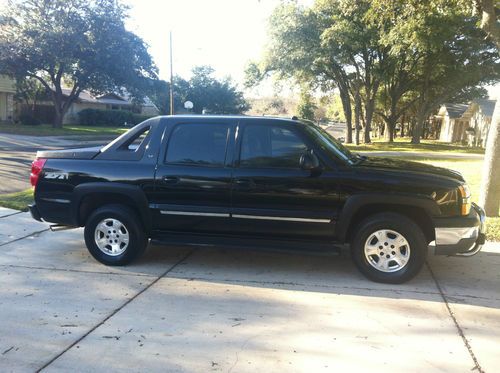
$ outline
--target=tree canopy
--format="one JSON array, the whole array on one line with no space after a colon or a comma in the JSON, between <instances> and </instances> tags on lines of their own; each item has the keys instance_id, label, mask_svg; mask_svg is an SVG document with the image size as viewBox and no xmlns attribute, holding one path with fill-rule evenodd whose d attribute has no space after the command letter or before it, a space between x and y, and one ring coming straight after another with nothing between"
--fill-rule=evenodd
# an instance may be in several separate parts
<instances>
[{"instance_id":1,"label":"tree canopy","mask_svg":"<svg viewBox=\"0 0 500 373\"><path fill-rule=\"evenodd\" d=\"M157 72L143 40L125 28L124 21L127 16L127 8L114 0L27 0L10 2L0 16L0 71L11 75L20 80L31 78L38 80L50 93L55 106L55 126L61 126L64 115L83 90L88 90L95 94L119 92L125 88L134 98L141 99L146 89L148 80L155 77ZM64 92L66 86L69 90Z\"/></svg>"},{"instance_id":2,"label":"tree canopy","mask_svg":"<svg viewBox=\"0 0 500 373\"><path fill-rule=\"evenodd\" d=\"M354 122L356 132L363 126L365 143L370 141L369 133L374 119L385 124L391 142L396 124L404 114L415 116L414 141L418 142L421 136L423 124L431 112L444 102L451 100L463 101L485 91L477 88L498 80L500 74L498 58L492 44L477 27L477 18L464 12L459 4L438 5L439 1L377 1L317 0L311 7L304 7L294 2L285 2L276 9L269 21L270 39L261 61L249 63L246 72L248 85L257 84L268 75L274 75L280 79L289 79L300 85L306 83L325 92L339 92L347 125L346 142L352 141L351 127Z\"/></svg>"},{"instance_id":3,"label":"tree canopy","mask_svg":"<svg viewBox=\"0 0 500 373\"><path fill-rule=\"evenodd\" d=\"M240 114L248 110L250 107L248 103L244 98L242 92L238 90L229 78L221 79L214 77L214 69L209 66L197 66L192 71L192 76L188 81L178 76L174 78L174 112L184 111L184 102L189 101L193 102L193 107L192 111L197 114L207 113L214 114ZM169 96L169 82L161 81L152 81L152 88L149 96L164 115L170 113Z\"/></svg>"}]
</instances>

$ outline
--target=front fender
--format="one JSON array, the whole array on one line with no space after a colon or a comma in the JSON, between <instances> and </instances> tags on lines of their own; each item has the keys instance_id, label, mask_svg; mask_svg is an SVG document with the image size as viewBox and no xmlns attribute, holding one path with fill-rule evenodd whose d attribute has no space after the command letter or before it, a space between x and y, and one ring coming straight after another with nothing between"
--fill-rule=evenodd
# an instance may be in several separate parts
<instances>
[{"instance_id":1,"label":"front fender","mask_svg":"<svg viewBox=\"0 0 500 373\"><path fill-rule=\"evenodd\" d=\"M425 211L430 216L439 216L441 213L438 205L432 198L424 196L406 195L402 194L378 193L363 193L350 196L345 203L341 211L336 227L336 235L338 240L342 242L346 241L349 228L356 214L362 208L372 205L380 205L387 206L388 211L393 211L397 206L416 207Z\"/></svg>"}]
</instances>

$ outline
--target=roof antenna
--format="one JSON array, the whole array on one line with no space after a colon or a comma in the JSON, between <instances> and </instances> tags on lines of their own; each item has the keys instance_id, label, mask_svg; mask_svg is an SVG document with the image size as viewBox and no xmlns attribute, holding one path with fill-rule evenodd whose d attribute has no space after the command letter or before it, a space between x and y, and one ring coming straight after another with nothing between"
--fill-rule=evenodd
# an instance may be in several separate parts
<instances>
[{"instance_id":1,"label":"roof antenna","mask_svg":"<svg viewBox=\"0 0 500 373\"><path fill-rule=\"evenodd\" d=\"M293 115L291 119L294 120L298 120L299 118L298 117L294 115L294 117Z\"/></svg>"}]
</instances>

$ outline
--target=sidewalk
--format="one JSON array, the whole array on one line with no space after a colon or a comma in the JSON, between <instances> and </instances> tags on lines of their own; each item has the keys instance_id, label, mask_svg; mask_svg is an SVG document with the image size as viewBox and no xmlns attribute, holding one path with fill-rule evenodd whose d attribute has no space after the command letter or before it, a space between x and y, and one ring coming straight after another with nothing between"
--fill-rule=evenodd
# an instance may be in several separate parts
<instances>
[{"instance_id":1,"label":"sidewalk","mask_svg":"<svg viewBox=\"0 0 500 373\"><path fill-rule=\"evenodd\" d=\"M231 372L315 372L326 371L415 372L419 371L496 372L500 364L500 294L500 243L489 243L477 256L470 258L429 257L428 264L417 278L404 285L383 285L368 281L357 272L347 255L336 257L209 248L164 247L152 246L140 262L126 267L106 267L93 260L84 247L81 230L47 232L47 225L32 220L24 213L0 208L0 371L7 371L106 371Z\"/></svg>"}]
</instances>

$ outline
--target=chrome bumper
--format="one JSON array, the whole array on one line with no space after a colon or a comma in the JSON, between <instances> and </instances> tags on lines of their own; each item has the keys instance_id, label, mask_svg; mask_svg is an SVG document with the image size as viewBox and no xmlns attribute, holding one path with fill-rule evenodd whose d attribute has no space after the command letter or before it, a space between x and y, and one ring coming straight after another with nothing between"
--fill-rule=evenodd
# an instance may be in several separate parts
<instances>
[{"instance_id":1,"label":"chrome bumper","mask_svg":"<svg viewBox=\"0 0 500 373\"><path fill-rule=\"evenodd\" d=\"M485 214L483 209L479 206L473 203L470 215L460 220L454 218L449 220L445 219L440 219L438 224L443 224L446 226L437 226L435 229L435 244L434 251L436 255L447 255L462 256L466 257L474 255L480 251L486 239L485 234ZM462 226L447 226L450 223L457 222Z\"/></svg>"}]
</instances>

